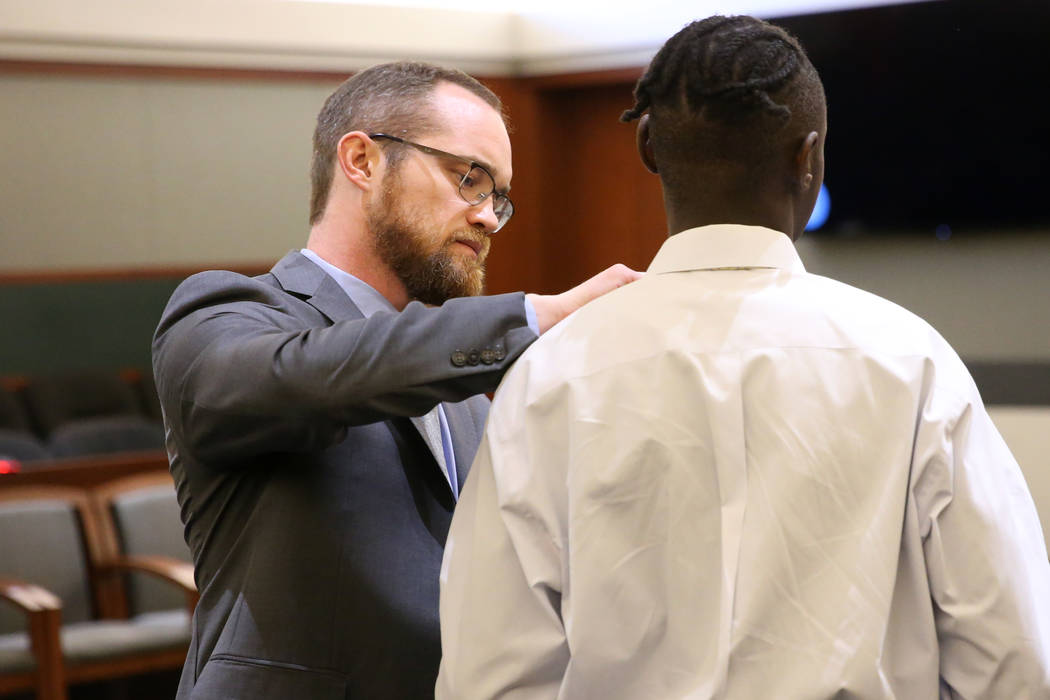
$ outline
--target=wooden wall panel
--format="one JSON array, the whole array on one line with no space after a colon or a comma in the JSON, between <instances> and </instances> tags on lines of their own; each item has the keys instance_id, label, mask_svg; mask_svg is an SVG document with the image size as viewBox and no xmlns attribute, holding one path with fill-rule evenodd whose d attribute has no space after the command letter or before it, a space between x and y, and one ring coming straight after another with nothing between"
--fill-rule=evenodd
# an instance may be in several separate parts
<instances>
[{"instance_id":1,"label":"wooden wall panel","mask_svg":"<svg viewBox=\"0 0 1050 700\"><path fill-rule=\"evenodd\" d=\"M620 112L631 106L634 71L608 76L599 73L579 81L551 81L508 79L493 79L484 81L502 97L509 116L514 163L512 195L516 209L515 219L494 239L489 265L489 291L493 293L517 290L551 293L561 291L618 261L644 270L667 234L658 179L643 168L635 151L634 126L618 122Z\"/></svg>"},{"instance_id":2,"label":"wooden wall panel","mask_svg":"<svg viewBox=\"0 0 1050 700\"><path fill-rule=\"evenodd\" d=\"M501 293L513 291L541 291L544 271L541 240L542 222L542 203L539 186L542 176L540 165L541 133L535 92L522 88L521 81L513 79L484 79L485 83L502 98L507 115L513 152L513 175L510 195L515 207L515 216L493 239L488 265L488 293Z\"/></svg>"},{"instance_id":3,"label":"wooden wall panel","mask_svg":"<svg viewBox=\"0 0 1050 700\"><path fill-rule=\"evenodd\" d=\"M619 261L637 269L644 269L667 235L659 179L645 170L636 154L634 125L618 122L621 112L632 105L631 90L634 83L603 85L544 90L538 96L544 141L541 153L541 227L545 252L544 284L551 290L562 289Z\"/></svg>"}]
</instances>

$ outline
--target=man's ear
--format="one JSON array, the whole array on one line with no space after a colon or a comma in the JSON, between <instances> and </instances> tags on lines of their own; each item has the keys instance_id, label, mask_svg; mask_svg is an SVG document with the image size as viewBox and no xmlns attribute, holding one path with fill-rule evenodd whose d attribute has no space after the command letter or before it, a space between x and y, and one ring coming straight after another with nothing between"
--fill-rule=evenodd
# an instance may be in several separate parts
<instances>
[{"instance_id":1,"label":"man's ear","mask_svg":"<svg viewBox=\"0 0 1050 700\"><path fill-rule=\"evenodd\" d=\"M794 163L795 173L795 180L800 192L806 192L812 185L818 156L817 147L819 136L818 132L814 131L808 133L797 150Z\"/></svg>"},{"instance_id":2,"label":"man's ear","mask_svg":"<svg viewBox=\"0 0 1050 700\"><path fill-rule=\"evenodd\" d=\"M337 144L336 155L339 167L344 176L351 182L364 189L370 188L375 179L377 172L377 168L382 158L381 150L376 143L363 132L359 131L354 131L343 135Z\"/></svg>"},{"instance_id":3,"label":"man's ear","mask_svg":"<svg viewBox=\"0 0 1050 700\"><path fill-rule=\"evenodd\" d=\"M636 132L636 139L638 151L643 164L651 173L658 174L658 170L653 153L650 139L649 114L647 113L641 116Z\"/></svg>"}]
</instances>

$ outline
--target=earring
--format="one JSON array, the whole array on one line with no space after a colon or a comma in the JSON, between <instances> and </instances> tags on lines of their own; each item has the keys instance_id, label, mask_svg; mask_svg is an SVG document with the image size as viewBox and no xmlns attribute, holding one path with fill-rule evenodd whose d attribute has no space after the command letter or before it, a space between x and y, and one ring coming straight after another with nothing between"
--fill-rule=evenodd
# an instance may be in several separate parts
<instances>
[{"instance_id":1,"label":"earring","mask_svg":"<svg viewBox=\"0 0 1050 700\"><path fill-rule=\"evenodd\" d=\"M803 177L803 189L808 189L812 183L813 175L808 173Z\"/></svg>"}]
</instances>

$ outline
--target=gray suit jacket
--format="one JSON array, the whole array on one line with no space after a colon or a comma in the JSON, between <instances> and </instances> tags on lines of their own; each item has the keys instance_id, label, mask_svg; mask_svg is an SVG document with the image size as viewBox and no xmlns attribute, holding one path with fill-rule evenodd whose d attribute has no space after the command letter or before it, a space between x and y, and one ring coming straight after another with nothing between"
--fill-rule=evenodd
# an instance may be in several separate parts
<instances>
[{"instance_id":1,"label":"gray suit jacket","mask_svg":"<svg viewBox=\"0 0 1050 700\"><path fill-rule=\"evenodd\" d=\"M290 253L267 274L254 278L217 270L192 276L178 287L164 312L153 342L154 371L167 427L167 447L201 594L178 698L198 700L229 698L297 700L431 698L440 655L438 620L439 568L454 501L449 485L411 418L444 401L461 483L473 459L489 405L482 393L494 390L505 369L536 337L525 321L523 294L453 299L437 309L413 302L400 313L377 313L366 320L335 281L299 253Z\"/></svg>"}]
</instances>

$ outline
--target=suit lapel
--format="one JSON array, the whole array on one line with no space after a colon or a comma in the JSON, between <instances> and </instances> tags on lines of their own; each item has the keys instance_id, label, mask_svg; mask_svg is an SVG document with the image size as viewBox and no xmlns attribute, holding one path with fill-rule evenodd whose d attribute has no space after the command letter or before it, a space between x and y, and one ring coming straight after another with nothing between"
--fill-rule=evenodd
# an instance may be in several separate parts
<instances>
[{"instance_id":1,"label":"suit lapel","mask_svg":"<svg viewBox=\"0 0 1050 700\"><path fill-rule=\"evenodd\" d=\"M340 321L364 318L362 313L336 281L310 260L297 251L289 253L276 264L271 272L285 290L302 298L328 318L333 324Z\"/></svg>"},{"instance_id":2,"label":"suit lapel","mask_svg":"<svg viewBox=\"0 0 1050 700\"><path fill-rule=\"evenodd\" d=\"M299 252L291 251L275 265L271 272L285 290L302 298L328 318L333 324L341 321L365 318L363 314L340 285L322 269ZM441 472L444 461L444 451L439 433L433 440L423 421L423 416L409 418L427 445L434 460L434 468ZM445 404L446 415L453 438L454 451L458 456L457 428L453 426L449 404ZM463 422L473 428L468 412L467 419ZM457 468L460 463L457 455Z\"/></svg>"}]
</instances>

